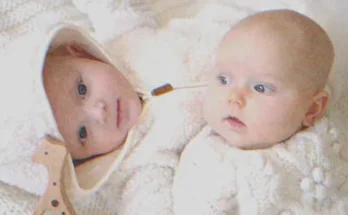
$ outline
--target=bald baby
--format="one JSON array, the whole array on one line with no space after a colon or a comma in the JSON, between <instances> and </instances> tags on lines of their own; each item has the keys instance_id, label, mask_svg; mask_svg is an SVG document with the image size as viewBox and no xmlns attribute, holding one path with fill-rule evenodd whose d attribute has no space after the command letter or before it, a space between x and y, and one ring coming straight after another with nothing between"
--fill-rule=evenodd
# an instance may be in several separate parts
<instances>
[{"instance_id":1,"label":"bald baby","mask_svg":"<svg viewBox=\"0 0 348 215\"><path fill-rule=\"evenodd\" d=\"M299 83L304 83L304 87L311 87L310 93L323 89L327 81L333 63L334 55L334 49L332 43L324 29L311 19L297 12L290 10L273 10L258 13L248 17L240 22L225 35L224 39L227 44L232 40L235 35L244 34L244 38L248 43L252 41L259 45L264 50L276 53L279 59L288 59L288 61L283 63L285 65L293 67L288 71L292 73Z\"/></svg>"},{"instance_id":2,"label":"bald baby","mask_svg":"<svg viewBox=\"0 0 348 215\"><path fill-rule=\"evenodd\" d=\"M219 134L235 146L246 149L253 149L266 148L286 140L302 129L311 125L324 114L329 101L329 95L324 90L334 60L334 48L327 34L319 25L309 18L299 13L289 10L272 10L255 14L242 20L228 31L218 46L215 67L207 92L204 108L204 116L209 125Z\"/></svg>"}]
</instances>

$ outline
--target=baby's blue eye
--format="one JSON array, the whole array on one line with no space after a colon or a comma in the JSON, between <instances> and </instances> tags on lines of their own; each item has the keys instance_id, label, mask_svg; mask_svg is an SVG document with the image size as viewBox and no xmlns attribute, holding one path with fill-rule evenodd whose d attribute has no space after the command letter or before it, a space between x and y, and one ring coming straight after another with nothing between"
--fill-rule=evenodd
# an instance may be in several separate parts
<instances>
[{"instance_id":1,"label":"baby's blue eye","mask_svg":"<svg viewBox=\"0 0 348 215\"><path fill-rule=\"evenodd\" d=\"M81 79L78 83L77 90L78 90L78 94L83 97L84 96L87 94L87 87L83 82Z\"/></svg>"},{"instance_id":2,"label":"baby's blue eye","mask_svg":"<svg viewBox=\"0 0 348 215\"><path fill-rule=\"evenodd\" d=\"M220 84L225 85L230 83L230 80L226 77L221 75L220 74L217 78Z\"/></svg>"},{"instance_id":3,"label":"baby's blue eye","mask_svg":"<svg viewBox=\"0 0 348 215\"><path fill-rule=\"evenodd\" d=\"M83 145L85 144L87 137L87 130L85 126L80 126L78 130L78 136L79 142Z\"/></svg>"},{"instance_id":4,"label":"baby's blue eye","mask_svg":"<svg viewBox=\"0 0 348 215\"><path fill-rule=\"evenodd\" d=\"M257 92L262 93L268 93L272 92L272 88L268 86L262 84L258 84L254 86L254 88Z\"/></svg>"}]
</instances>

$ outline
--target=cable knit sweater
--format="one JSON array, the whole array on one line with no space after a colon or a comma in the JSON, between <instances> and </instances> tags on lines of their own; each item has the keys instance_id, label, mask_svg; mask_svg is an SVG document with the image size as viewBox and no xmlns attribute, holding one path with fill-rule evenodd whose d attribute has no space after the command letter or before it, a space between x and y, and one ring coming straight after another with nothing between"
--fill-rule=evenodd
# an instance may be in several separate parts
<instances>
[{"instance_id":1,"label":"cable knit sweater","mask_svg":"<svg viewBox=\"0 0 348 215\"><path fill-rule=\"evenodd\" d=\"M288 141L263 150L254 150L246 151L233 147L217 134L208 125L186 147L181 157L174 181L173 195L175 200L174 205L176 214L267 214L271 215L276 214L346 214L348 210L348 163L340 157L339 152L342 145L347 143L338 141L337 130L332 126L327 118L323 118L312 127L298 133Z\"/></svg>"}]
</instances>

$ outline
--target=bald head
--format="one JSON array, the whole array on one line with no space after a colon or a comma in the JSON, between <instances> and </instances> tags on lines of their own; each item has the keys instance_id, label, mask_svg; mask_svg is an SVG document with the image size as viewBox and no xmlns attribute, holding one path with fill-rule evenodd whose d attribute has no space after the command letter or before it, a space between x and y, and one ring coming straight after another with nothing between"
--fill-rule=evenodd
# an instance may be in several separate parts
<instances>
[{"instance_id":1,"label":"bald head","mask_svg":"<svg viewBox=\"0 0 348 215\"><path fill-rule=\"evenodd\" d=\"M236 43L252 44L251 48L255 51L256 48L260 48L263 53L268 52L274 52L273 56L279 62L284 62L284 67L290 71L297 84L302 83L312 91L317 91L324 88L333 63L334 55L334 48L327 34L319 25L309 18L297 12L289 10L272 10L255 14L242 20L233 27L225 36L219 48L222 53L229 51L234 48L225 44L231 41L240 40Z\"/></svg>"}]
</instances>

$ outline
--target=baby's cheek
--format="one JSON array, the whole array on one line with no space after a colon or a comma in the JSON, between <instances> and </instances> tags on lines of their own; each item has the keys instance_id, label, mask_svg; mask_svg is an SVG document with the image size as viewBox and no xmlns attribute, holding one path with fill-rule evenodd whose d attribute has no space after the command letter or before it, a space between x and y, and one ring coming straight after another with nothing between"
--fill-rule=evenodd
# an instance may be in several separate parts
<instances>
[{"instance_id":1,"label":"baby's cheek","mask_svg":"<svg viewBox=\"0 0 348 215\"><path fill-rule=\"evenodd\" d=\"M260 117L262 120L265 127L263 128L264 132L264 134L270 135L275 141L279 141L288 137L288 135L289 135L295 131L298 126L299 122L299 118L298 113L294 112L295 107L287 106L283 106L285 107L278 107L280 108L274 107L273 109L269 109L269 111L262 117Z\"/></svg>"},{"instance_id":2,"label":"baby's cheek","mask_svg":"<svg viewBox=\"0 0 348 215\"><path fill-rule=\"evenodd\" d=\"M261 100L248 100L245 108L244 115L246 115L246 117L252 120L254 120L261 123L271 120L272 116L276 110L275 111L274 105L273 105Z\"/></svg>"},{"instance_id":3,"label":"baby's cheek","mask_svg":"<svg viewBox=\"0 0 348 215\"><path fill-rule=\"evenodd\" d=\"M223 100L218 98L218 96L212 95L205 97L204 99L203 106L204 114L208 114L212 116L218 115L218 113L221 113L223 105Z\"/></svg>"},{"instance_id":4,"label":"baby's cheek","mask_svg":"<svg viewBox=\"0 0 348 215\"><path fill-rule=\"evenodd\" d=\"M253 126L256 130L260 131L260 135L262 135L266 133L272 132L272 130L277 130L280 126L284 126L284 122L286 122L284 108L274 103L270 103L259 101L261 102L256 102L251 106L252 108L249 106L247 114L248 121L250 119Z\"/></svg>"}]
</instances>

